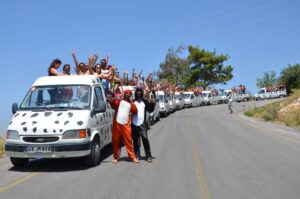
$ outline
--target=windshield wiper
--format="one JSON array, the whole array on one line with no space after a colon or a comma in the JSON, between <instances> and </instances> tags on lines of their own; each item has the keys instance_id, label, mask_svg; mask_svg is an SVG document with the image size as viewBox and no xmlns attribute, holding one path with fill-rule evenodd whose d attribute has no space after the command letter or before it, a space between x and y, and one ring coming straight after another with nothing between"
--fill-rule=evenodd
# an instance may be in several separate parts
<instances>
[{"instance_id":1,"label":"windshield wiper","mask_svg":"<svg viewBox=\"0 0 300 199\"><path fill-rule=\"evenodd\" d=\"M42 109L43 109L43 108L50 111L52 110L44 104L42 103L32 101L32 103L33 103L39 106L43 106L41 107L37 107Z\"/></svg>"}]
</instances>

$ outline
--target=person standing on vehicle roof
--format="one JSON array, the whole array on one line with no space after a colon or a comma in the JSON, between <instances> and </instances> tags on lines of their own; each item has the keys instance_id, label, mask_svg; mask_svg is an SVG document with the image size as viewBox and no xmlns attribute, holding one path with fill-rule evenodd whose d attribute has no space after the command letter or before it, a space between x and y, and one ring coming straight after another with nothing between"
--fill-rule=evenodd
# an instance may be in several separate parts
<instances>
[{"instance_id":1,"label":"person standing on vehicle roof","mask_svg":"<svg viewBox=\"0 0 300 199\"><path fill-rule=\"evenodd\" d=\"M137 114L138 111L136 106L132 101L132 93L129 89L124 92L124 96L122 100L117 98L111 101L111 105L112 107L115 111L115 115L113 120L112 139L114 158L113 163L117 163L120 155L119 152L121 138L123 138L128 154L129 158L135 163L139 163L134 153L134 150L132 142L131 121L130 114Z\"/></svg>"},{"instance_id":2,"label":"person standing on vehicle roof","mask_svg":"<svg viewBox=\"0 0 300 199\"><path fill-rule=\"evenodd\" d=\"M137 113L132 116L132 134L134 147L134 151L137 158L139 160L141 156L138 142L141 136L145 152L146 159L148 162L152 162L152 156L151 152L150 145L147 133L146 116L146 112L153 112L155 106L151 105L148 101L144 99L143 95L143 91L141 88L137 88L135 92L135 99L134 103L137 108Z\"/></svg>"},{"instance_id":3,"label":"person standing on vehicle roof","mask_svg":"<svg viewBox=\"0 0 300 199\"><path fill-rule=\"evenodd\" d=\"M59 59L54 59L48 68L48 76L62 76L67 75L62 73L61 73L56 70L61 66L61 60Z\"/></svg>"}]
</instances>

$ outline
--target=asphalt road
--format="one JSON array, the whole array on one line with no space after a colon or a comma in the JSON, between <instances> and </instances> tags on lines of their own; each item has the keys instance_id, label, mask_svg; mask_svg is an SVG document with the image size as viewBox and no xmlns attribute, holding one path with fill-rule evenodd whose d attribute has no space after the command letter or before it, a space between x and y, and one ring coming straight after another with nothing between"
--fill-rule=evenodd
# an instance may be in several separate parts
<instances>
[{"instance_id":1,"label":"asphalt road","mask_svg":"<svg viewBox=\"0 0 300 199\"><path fill-rule=\"evenodd\" d=\"M238 103L234 104L235 114L228 114L227 105L221 105L186 109L173 114L154 125L149 132L152 151L154 158L153 164L143 160L140 164L135 164L128 161L124 147L122 151L122 160L117 164L112 164L111 150L109 146L104 152L104 157L101 165L94 168L86 168L77 159L61 160L35 160L25 169L15 169L10 163L8 158L0 159L0 199L30 198L31 199L76 198L103 199L101 198L114 199L118 198L127 199L180 199L184 198L191 199L197 198L208 199L300 199L300 135L292 129L275 124L271 124L248 118L242 115L243 110L254 106L258 106L268 101L258 102Z\"/></svg>"}]
</instances>

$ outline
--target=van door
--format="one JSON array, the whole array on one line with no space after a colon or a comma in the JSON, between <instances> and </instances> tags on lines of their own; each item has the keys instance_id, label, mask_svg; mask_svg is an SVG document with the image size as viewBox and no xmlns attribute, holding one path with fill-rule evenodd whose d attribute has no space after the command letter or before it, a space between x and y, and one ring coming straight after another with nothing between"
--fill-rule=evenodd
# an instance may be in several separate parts
<instances>
[{"instance_id":1,"label":"van door","mask_svg":"<svg viewBox=\"0 0 300 199\"><path fill-rule=\"evenodd\" d=\"M112 110L107 104L104 97L104 92L102 88L103 87L97 86L94 89L94 93L93 108L99 108L99 106L101 103L105 103L106 104L106 108L105 112L96 112L95 114L97 126L97 131L99 132L100 138L100 144L101 148L110 143L112 138L112 116L113 118Z\"/></svg>"}]
</instances>

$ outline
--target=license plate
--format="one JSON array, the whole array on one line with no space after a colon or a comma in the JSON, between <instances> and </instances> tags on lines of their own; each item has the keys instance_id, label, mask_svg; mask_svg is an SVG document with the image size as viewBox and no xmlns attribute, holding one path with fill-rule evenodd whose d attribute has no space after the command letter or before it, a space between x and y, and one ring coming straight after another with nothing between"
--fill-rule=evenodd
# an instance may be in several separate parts
<instances>
[{"instance_id":1,"label":"license plate","mask_svg":"<svg viewBox=\"0 0 300 199\"><path fill-rule=\"evenodd\" d=\"M52 152L51 146L27 146L25 150L25 152L30 153L48 153Z\"/></svg>"}]
</instances>

